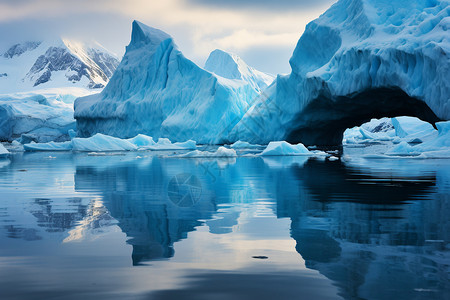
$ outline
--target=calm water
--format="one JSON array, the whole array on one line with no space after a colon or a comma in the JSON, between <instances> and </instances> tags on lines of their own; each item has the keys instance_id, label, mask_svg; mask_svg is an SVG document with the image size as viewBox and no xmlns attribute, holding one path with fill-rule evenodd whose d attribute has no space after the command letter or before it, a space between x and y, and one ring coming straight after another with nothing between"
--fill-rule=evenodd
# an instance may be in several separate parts
<instances>
[{"instance_id":1,"label":"calm water","mask_svg":"<svg viewBox=\"0 0 450 300\"><path fill-rule=\"evenodd\" d=\"M0 299L445 299L450 299L450 160L391 159L356 159L365 149L347 149L345 161L324 161L299 157L216 159L183 159L157 157L145 152L111 156L89 156L85 154L57 153L27 153L0 160Z\"/></svg>"}]
</instances>

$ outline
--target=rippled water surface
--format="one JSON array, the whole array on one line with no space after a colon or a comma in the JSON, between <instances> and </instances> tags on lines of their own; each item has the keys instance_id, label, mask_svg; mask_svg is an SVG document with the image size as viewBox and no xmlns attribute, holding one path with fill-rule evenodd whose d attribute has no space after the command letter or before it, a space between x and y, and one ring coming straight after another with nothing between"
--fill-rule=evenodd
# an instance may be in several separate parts
<instances>
[{"instance_id":1,"label":"rippled water surface","mask_svg":"<svg viewBox=\"0 0 450 300\"><path fill-rule=\"evenodd\" d=\"M0 160L0 299L343 299L450 299L450 160L390 159L369 159L357 158L365 149L347 149L343 160L333 161L300 157L239 157L235 159L190 159L159 157L149 152L102 156L66 153L23 153Z\"/></svg>"}]
</instances>

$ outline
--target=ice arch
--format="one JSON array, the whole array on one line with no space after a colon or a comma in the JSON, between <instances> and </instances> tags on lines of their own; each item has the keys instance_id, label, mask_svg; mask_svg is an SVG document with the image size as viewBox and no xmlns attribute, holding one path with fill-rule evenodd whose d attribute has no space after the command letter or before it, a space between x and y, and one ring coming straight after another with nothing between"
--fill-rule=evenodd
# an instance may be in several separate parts
<instances>
[{"instance_id":1,"label":"ice arch","mask_svg":"<svg viewBox=\"0 0 450 300\"><path fill-rule=\"evenodd\" d=\"M403 116L413 116L433 124L440 120L427 104L421 100L411 97L399 88L375 88L356 93L346 96L339 96L335 97L327 95L321 94L300 112L292 123L293 127L288 131L287 140L292 143L302 143L306 145L320 145L324 146L335 145L340 145L342 141L344 131L348 128L358 126L375 118Z\"/></svg>"}]
</instances>

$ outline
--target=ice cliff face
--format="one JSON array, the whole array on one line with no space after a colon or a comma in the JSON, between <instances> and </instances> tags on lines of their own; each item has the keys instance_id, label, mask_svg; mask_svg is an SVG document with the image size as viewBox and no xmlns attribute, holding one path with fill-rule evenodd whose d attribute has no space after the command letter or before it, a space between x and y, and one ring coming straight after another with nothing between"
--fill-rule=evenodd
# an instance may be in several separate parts
<instances>
[{"instance_id":1,"label":"ice cliff face","mask_svg":"<svg viewBox=\"0 0 450 300\"><path fill-rule=\"evenodd\" d=\"M28 42L14 45L7 50L0 58L0 73L4 76L0 76L0 87L1 93L23 92L35 89L68 87L99 88L103 88L111 77L119 62L115 55L109 52L98 44L88 45L68 40L55 40L57 41L35 42Z\"/></svg>"},{"instance_id":2,"label":"ice cliff face","mask_svg":"<svg viewBox=\"0 0 450 300\"><path fill-rule=\"evenodd\" d=\"M255 78L254 82L247 82L238 74L224 78L201 68L183 56L171 37L164 32L133 21L131 42L127 47L125 56L108 84L100 94L77 99L74 105L77 122L78 134L83 137L92 135L99 132L123 138L128 138L140 133L149 135L155 138L166 137L174 141L195 140L200 143L223 143L234 125L240 120L252 101L258 94L260 84L250 71L246 74ZM218 73L220 68L215 65L220 55L212 55L208 64ZM227 70L223 75L232 75ZM246 66L244 63L237 66ZM231 57L224 54L221 56Z\"/></svg>"},{"instance_id":3,"label":"ice cliff face","mask_svg":"<svg viewBox=\"0 0 450 300\"><path fill-rule=\"evenodd\" d=\"M340 0L319 18L308 25L296 48L290 61L292 72L289 76L279 76L276 80L251 108L233 130L229 139L261 143L266 143L272 140L285 140L310 144L340 144L345 129L364 123L374 117L412 115L431 122L450 119L450 3L444 0L411 1L363 0Z\"/></svg>"},{"instance_id":4,"label":"ice cliff face","mask_svg":"<svg viewBox=\"0 0 450 300\"><path fill-rule=\"evenodd\" d=\"M260 91L268 87L274 80L274 76L261 72L249 66L237 55L228 53L222 50L216 49L209 56L205 64L205 70L207 70L225 78L243 80L251 84L251 85L255 90Z\"/></svg>"}]
</instances>

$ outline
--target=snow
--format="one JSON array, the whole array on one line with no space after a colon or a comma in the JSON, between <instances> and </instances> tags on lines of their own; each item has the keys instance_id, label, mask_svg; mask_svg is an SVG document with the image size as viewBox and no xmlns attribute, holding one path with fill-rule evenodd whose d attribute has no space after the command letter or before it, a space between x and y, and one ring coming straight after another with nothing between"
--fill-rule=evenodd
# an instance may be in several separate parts
<instances>
[{"instance_id":1,"label":"snow","mask_svg":"<svg viewBox=\"0 0 450 300\"><path fill-rule=\"evenodd\" d=\"M312 155L313 153L311 152L302 144L293 145L285 141L277 141L273 142L270 142L261 154L263 156L279 156L300 155Z\"/></svg>"},{"instance_id":2,"label":"snow","mask_svg":"<svg viewBox=\"0 0 450 300\"><path fill-rule=\"evenodd\" d=\"M131 40L122 61L108 84L100 94L77 99L75 103L75 115L79 137L86 137L99 132L122 138L129 138L139 134L149 135L156 139L164 137L176 142L194 140L201 144L229 144L228 135L235 124L241 119L258 92L251 83L238 79L224 78L199 67L183 55L169 35L134 20Z\"/></svg>"},{"instance_id":3,"label":"snow","mask_svg":"<svg viewBox=\"0 0 450 300\"><path fill-rule=\"evenodd\" d=\"M3 146L4 145L0 143L0 156L4 156L9 154L9 151Z\"/></svg>"},{"instance_id":4,"label":"snow","mask_svg":"<svg viewBox=\"0 0 450 300\"><path fill-rule=\"evenodd\" d=\"M321 95L332 98L331 103L340 96L348 97L351 102L353 95L372 89L387 89L398 88L410 96L423 102L441 119L450 120L450 59L450 36L448 32L450 24L450 2L446 0L420 1L401 0L397 1L375 0L340 0L318 18L308 24L290 60L292 71L290 75L284 76L279 75L275 81L255 102L243 118L231 132L231 140L245 140L252 143L266 143L270 141L287 139L293 127L303 125L308 128L313 128L318 119L330 120L337 119L342 110L324 111L319 115L310 115L307 109L313 101L319 101ZM396 101L395 97L388 101Z\"/></svg>"},{"instance_id":5,"label":"snow","mask_svg":"<svg viewBox=\"0 0 450 300\"><path fill-rule=\"evenodd\" d=\"M215 151L215 152L195 150L184 154L177 155L176 157L187 158L224 158L237 157L237 152L233 149L229 149L222 146Z\"/></svg>"}]
</instances>

